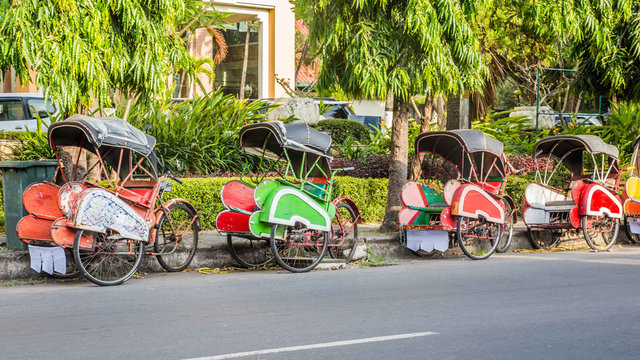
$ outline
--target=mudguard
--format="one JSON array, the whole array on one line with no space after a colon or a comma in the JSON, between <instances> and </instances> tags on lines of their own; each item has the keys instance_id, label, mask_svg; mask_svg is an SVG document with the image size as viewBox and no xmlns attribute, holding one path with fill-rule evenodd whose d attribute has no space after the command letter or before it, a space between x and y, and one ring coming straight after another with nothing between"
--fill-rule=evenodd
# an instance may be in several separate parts
<instances>
[{"instance_id":1,"label":"mudguard","mask_svg":"<svg viewBox=\"0 0 640 360\"><path fill-rule=\"evenodd\" d=\"M275 189L266 200L264 207L261 212L260 221L273 224L292 226L299 222L306 225L309 229L323 231L330 231L331 227L331 220L335 213L335 205L329 202L328 211L320 204L312 199L301 191L295 188L287 186L283 186Z\"/></svg>"},{"instance_id":2,"label":"mudguard","mask_svg":"<svg viewBox=\"0 0 640 360\"><path fill-rule=\"evenodd\" d=\"M622 218L623 212L623 208L620 199L609 190L600 184L593 184L593 183L585 186L580 195L578 215L582 216L586 215L593 216L600 216L607 215L612 218Z\"/></svg>"},{"instance_id":3,"label":"mudguard","mask_svg":"<svg viewBox=\"0 0 640 360\"><path fill-rule=\"evenodd\" d=\"M104 233L109 229L116 231L123 237L147 242L149 238L149 227L141 215L140 215L130 206L113 194L101 188L91 188L82 192L74 202L68 216L68 225L74 228L97 232Z\"/></svg>"},{"instance_id":4,"label":"mudguard","mask_svg":"<svg viewBox=\"0 0 640 360\"><path fill-rule=\"evenodd\" d=\"M512 215L514 223L515 222L517 222L517 208L513 199L508 195L504 195L503 197L503 201L504 201L510 205L512 210Z\"/></svg>"},{"instance_id":5,"label":"mudguard","mask_svg":"<svg viewBox=\"0 0 640 360\"><path fill-rule=\"evenodd\" d=\"M346 196L342 196L337 198L332 201L333 204L337 206L340 202L344 202L348 204L352 209L354 211L354 215L356 219L359 219L360 215L360 213L359 209L353 200Z\"/></svg>"},{"instance_id":6,"label":"mudguard","mask_svg":"<svg viewBox=\"0 0 640 360\"><path fill-rule=\"evenodd\" d=\"M504 205L500 200L495 198L478 186L474 184L464 184L457 188L452 198L451 215L458 216L462 216L476 219L482 217L486 220L492 222L502 224L504 223Z\"/></svg>"}]
</instances>

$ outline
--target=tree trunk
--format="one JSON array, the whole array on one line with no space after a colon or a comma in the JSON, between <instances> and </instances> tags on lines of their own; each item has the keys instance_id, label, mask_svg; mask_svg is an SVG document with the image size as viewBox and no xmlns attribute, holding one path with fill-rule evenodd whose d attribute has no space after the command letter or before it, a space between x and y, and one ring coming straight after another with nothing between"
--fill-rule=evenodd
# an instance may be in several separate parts
<instances>
[{"instance_id":1,"label":"tree trunk","mask_svg":"<svg viewBox=\"0 0 640 360\"><path fill-rule=\"evenodd\" d=\"M394 97L394 109L392 127L391 163L389 169L389 180L385 216L379 231L382 232L388 232L395 231L398 220L398 213L402 207L401 196L401 191L407 179L408 145L408 115L411 106L409 100L403 100L398 97Z\"/></svg>"},{"instance_id":2,"label":"tree trunk","mask_svg":"<svg viewBox=\"0 0 640 360\"><path fill-rule=\"evenodd\" d=\"M442 95L439 95L437 99L436 106L435 106L438 119L437 118L439 129L442 130L445 128L446 121L445 117L444 100Z\"/></svg>"},{"instance_id":3,"label":"tree trunk","mask_svg":"<svg viewBox=\"0 0 640 360\"><path fill-rule=\"evenodd\" d=\"M432 96L427 95L425 102L424 110L422 115L421 122L421 128L420 133L429 132L430 124L433 114L433 108L434 102ZM420 178L422 171L421 167L423 158L424 156L416 153L413 157L411 164L410 174L409 179L415 180ZM414 144L409 144L409 146L414 146Z\"/></svg>"}]
</instances>

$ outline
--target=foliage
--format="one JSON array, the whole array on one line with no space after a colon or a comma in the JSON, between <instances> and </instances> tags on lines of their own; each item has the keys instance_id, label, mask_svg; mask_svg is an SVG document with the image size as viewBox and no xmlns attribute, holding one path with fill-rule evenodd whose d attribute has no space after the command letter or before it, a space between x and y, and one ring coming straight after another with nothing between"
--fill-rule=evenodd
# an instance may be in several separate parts
<instances>
[{"instance_id":1,"label":"foliage","mask_svg":"<svg viewBox=\"0 0 640 360\"><path fill-rule=\"evenodd\" d=\"M483 120L472 122L472 128L479 130L492 137L500 141L504 144L504 150L507 155L518 154L531 155L534 143L537 139L532 131L528 130L530 127L530 119L526 116L508 117L500 118L501 115L508 114L509 111L492 113ZM541 138L548 135L548 131L541 131L538 137Z\"/></svg>"},{"instance_id":2,"label":"foliage","mask_svg":"<svg viewBox=\"0 0 640 360\"><path fill-rule=\"evenodd\" d=\"M619 160L623 164L627 164L630 160L634 150L633 147L635 139L640 133L640 106L636 103L619 103L612 106L612 111L604 125L598 129L599 134L604 141L616 145L620 152Z\"/></svg>"},{"instance_id":3,"label":"foliage","mask_svg":"<svg viewBox=\"0 0 640 360\"><path fill-rule=\"evenodd\" d=\"M365 165L371 156L381 156L389 154L389 150L391 145L391 139L388 132L380 130L373 132L367 130L368 138L362 141L358 141L353 137L349 135L342 143L334 143L339 157L342 157L351 160L361 160Z\"/></svg>"},{"instance_id":4,"label":"foliage","mask_svg":"<svg viewBox=\"0 0 640 360\"><path fill-rule=\"evenodd\" d=\"M482 83L482 77L487 73L482 61L477 42L469 23L475 11L476 1L465 1L449 0L439 3L428 0L405 2L389 2L381 0L366 0L354 2L347 0L317 1L313 0L294 0L295 12L309 24L311 43L316 45L323 61L318 82L319 89L332 88L335 83L348 94L357 98L384 99L390 91L397 97L408 99L411 95L424 93L426 88L430 93L457 93L470 88L479 88Z\"/></svg>"},{"instance_id":5,"label":"foliage","mask_svg":"<svg viewBox=\"0 0 640 360\"><path fill-rule=\"evenodd\" d=\"M333 169L354 167L354 170L348 171L342 171L337 174L341 176L348 176L360 178L389 178L389 167L390 159L388 155L376 155L370 154L365 160L357 159L350 159L342 157L333 159L332 164Z\"/></svg>"},{"instance_id":6,"label":"foliage","mask_svg":"<svg viewBox=\"0 0 640 360\"><path fill-rule=\"evenodd\" d=\"M179 103L167 101L149 105L139 104L134 107L130 116L130 123L156 138L157 143L156 148L161 172L171 171L175 173L204 174L215 172L230 172L241 173L246 162L251 172L259 169L259 158L251 155L247 155L238 147L238 133L241 127L247 124L265 120L265 113L270 107L260 101L251 102L239 101L234 95L226 95L220 90L216 90L206 96Z\"/></svg>"},{"instance_id":7,"label":"foliage","mask_svg":"<svg viewBox=\"0 0 640 360\"><path fill-rule=\"evenodd\" d=\"M356 121L343 119L326 119L318 122L316 128L319 130L326 130L330 131L332 139L334 143L342 144L346 139L349 136L353 137L356 141L361 141L369 138L369 131L365 125Z\"/></svg>"},{"instance_id":8,"label":"foliage","mask_svg":"<svg viewBox=\"0 0 640 360\"><path fill-rule=\"evenodd\" d=\"M573 1L573 10L579 19L579 25L573 32L572 55L579 59L579 77L578 86L583 89L592 90L599 94L613 96L619 100L628 99L636 100L640 99L640 23L640 5L639 1L617 0L608 1L590 0Z\"/></svg>"},{"instance_id":9,"label":"foliage","mask_svg":"<svg viewBox=\"0 0 640 360\"><path fill-rule=\"evenodd\" d=\"M16 134L19 145L13 148L14 155L10 158L13 160L29 160L52 159L56 158L54 152L49 145L47 133L42 131L42 120L37 116L37 127L36 131L27 131ZM51 122L55 121L53 118Z\"/></svg>"},{"instance_id":10,"label":"foliage","mask_svg":"<svg viewBox=\"0 0 640 360\"><path fill-rule=\"evenodd\" d=\"M5 71L13 66L22 82L32 81L31 73L35 71L35 84L65 112L76 112L80 108L112 106L113 91L118 91L128 97L137 95L141 102L165 93L167 76L182 70L193 76L195 65L175 27L184 19L186 10L184 1L172 0L144 1L139 0L123 1L95 0L85 1L48 0L44 1L0 1L0 70ZM197 6L196 2L188 1L192 5Z\"/></svg>"}]
</instances>

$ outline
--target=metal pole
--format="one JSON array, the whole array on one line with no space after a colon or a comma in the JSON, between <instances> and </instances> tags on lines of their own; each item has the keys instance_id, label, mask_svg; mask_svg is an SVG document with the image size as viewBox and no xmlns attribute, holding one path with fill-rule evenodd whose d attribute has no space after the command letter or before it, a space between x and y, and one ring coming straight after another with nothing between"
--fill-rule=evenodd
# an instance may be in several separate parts
<instances>
[{"instance_id":1,"label":"metal pole","mask_svg":"<svg viewBox=\"0 0 640 360\"><path fill-rule=\"evenodd\" d=\"M536 96L536 116L535 131L536 135L538 134L538 130L539 112L539 94L540 88L539 90L540 84L540 68L538 68L537 73L537 77Z\"/></svg>"}]
</instances>

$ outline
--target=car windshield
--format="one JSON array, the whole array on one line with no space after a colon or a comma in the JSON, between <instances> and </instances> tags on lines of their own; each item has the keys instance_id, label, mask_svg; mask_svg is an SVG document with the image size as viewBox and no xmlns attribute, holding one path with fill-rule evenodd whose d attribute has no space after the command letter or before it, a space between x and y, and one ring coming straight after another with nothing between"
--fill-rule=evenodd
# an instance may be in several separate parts
<instances>
[{"instance_id":1,"label":"car windshield","mask_svg":"<svg viewBox=\"0 0 640 360\"><path fill-rule=\"evenodd\" d=\"M23 120L24 118L22 101L13 99L9 100L4 100L0 99L0 121Z\"/></svg>"},{"instance_id":2,"label":"car windshield","mask_svg":"<svg viewBox=\"0 0 640 360\"><path fill-rule=\"evenodd\" d=\"M347 119L348 117L351 113L347 107L343 105L337 104L339 105L335 105L328 110L324 113L322 114L325 118L330 119L334 118L337 119Z\"/></svg>"},{"instance_id":3,"label":"car windshield","mask_svg":"<svg viewBox=\"0 0 640 360\"><path fill-rule=\"evenodd\" d=\"M53 114L56 110L54 106L48 101L41 99L33 98L35 99L27 99L27 103L30 114L30 118L35 119L37 114L44 113Z\"/></svg>"}]
</instances>

